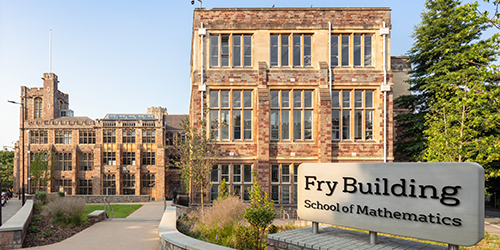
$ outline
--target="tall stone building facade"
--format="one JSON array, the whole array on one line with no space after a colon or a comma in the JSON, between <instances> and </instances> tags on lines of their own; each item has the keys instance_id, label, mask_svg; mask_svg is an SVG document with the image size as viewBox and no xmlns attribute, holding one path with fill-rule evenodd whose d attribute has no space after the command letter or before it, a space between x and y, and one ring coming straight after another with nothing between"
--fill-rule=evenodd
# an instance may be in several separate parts
<instances>
[{"instance_id":1,"label":"tall stone building facade","mask_svg":"<svg viewBox=\"0 0 500 250\"><path fill-rule=\"evenodd\" d=\"M53 155L55 166L50 183L42 188L50 192L62 190L71 195L149 195L151 199L161 199L165 196L171 196L174 191L179 192L180 187L178 170L169 167L169 162L173 155L166 153L166 140L171 133L183 134L178 121L186 115L168 115L166 108L156 107L148 108L147 114L108 114L104 118L95 120L85 117L73 117L73 111L69 109L69 96L58 89L58 76L52 73L43 73L43 88L21 87L21 99L24 109L24 117L20 117L25 129L15 147L14 184L15 193L19 192L23 178L26 192L31 194L38 188L37 184L29 180L30 164L37 152L46 152ZM24 179L22 176L24 166ZM21 157L24 151L25 157Z\"/></svg>"},{"instance_id":2,"label":"tall stone building facade","mask_svg":"<svg viewBox=\"0 0 500 250\"><path fill-rule=\"evenodd\" d=\"M212 9L198 9L194 10L191 63L191 87L190 118L193 124L204 111L202 103L207 102L208 116L220 151L219 160L211 176L213 186L207 198L216 199L219 185L224 178L228 184L230 192L240 195L244 201L248 199L247 189L257 180L277 204L294 204L297 200L297 171L300 163L355 162L393 162L393 99L397 96L393 89L407 89L407 85L400 76L397 82L391 67L390 42L391 12L388 8L216 8ZM257 179L252 177L251 172L257 172ZM192 201L200 201L198 194ZM219 123L225 126L213 126Z\"/></svg>"}]
</instances>

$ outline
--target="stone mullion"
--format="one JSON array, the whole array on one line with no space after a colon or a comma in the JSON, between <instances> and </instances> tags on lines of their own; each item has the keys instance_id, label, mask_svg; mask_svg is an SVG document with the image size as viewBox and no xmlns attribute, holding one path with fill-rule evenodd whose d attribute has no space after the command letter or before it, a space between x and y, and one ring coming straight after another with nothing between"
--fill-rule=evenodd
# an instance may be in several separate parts
<instances>
[{"instance_id":1,"label":"stone mullion","mask_svg":"<svg viewBox=\"0 0 500 250\"><path fill-rule=\"evenodd\" d=\"M269 180L270 172L270 167L269 163L270 159L269 153L270 145L270 94L267 84L267 64L264 62L259 62L259 86L257 89L257 103L255 112L257 115L255 121L258 121L254 127L256 129L255 133L257 137L257 159L255 171L257 172L257 180L253 181L258 181L262 187L264 192L270 193L270 178Z\"/></svg>"}]
</instances>

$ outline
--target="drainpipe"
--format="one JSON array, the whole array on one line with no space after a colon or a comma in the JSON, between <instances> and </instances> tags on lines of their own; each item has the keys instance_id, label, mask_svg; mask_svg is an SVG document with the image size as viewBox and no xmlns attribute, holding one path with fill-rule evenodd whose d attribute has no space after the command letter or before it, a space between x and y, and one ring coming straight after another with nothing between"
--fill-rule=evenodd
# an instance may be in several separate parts
<instances>
[{"instance_id":1,"label":"drainpipe","mask_svg":"<svg viewBox=\"0 0 500 250\"><path fill-rule=\"evenodd\" d=\"M206 30L203 26L203 23L201 23L201 28L199 28L200 42L201 46L200 59L200 64L201 78L199 88L200 93L201 91L201 118L203 121L204 117L204 93L206 90L206 86L204 82L204 35L206 34ZM201 5L201 0L200 3Z\"/></svg>"},{"instance_id":2,"label":"drainpipe","mask_svg":"<svg viewBox=\"0 0 500 250\"><path fill-rule=\"evenodd\" d=\"M389 28L386 28L386 24L387 23L383 22L383 28L380 29L380 34L383 35L383 62L384 78L384 82L381 86L381 91L383 92L384 96L384 129L383 127L384 133L384 153L383 151L384 157L384 163L388 162L387 161L387 92L390 91L390 85L387 84L387 74L386 63L387 59L386 50L386 35L389 35Z\"/></svg>"},{"instance_id":3,"label":"drainpipe","mask_svg":"<svg viewBox=\"0 0 500 250\"><path fill-rule=\"evenodd\" d=\"M331 61L331 28L331 22L328 22L329 30L329 43L328 41L329 49L329 64L328 62L329 68L329 82L330 98L332 98L332 73L331 66L332 68Z\"/></svg>"}]
</instances>

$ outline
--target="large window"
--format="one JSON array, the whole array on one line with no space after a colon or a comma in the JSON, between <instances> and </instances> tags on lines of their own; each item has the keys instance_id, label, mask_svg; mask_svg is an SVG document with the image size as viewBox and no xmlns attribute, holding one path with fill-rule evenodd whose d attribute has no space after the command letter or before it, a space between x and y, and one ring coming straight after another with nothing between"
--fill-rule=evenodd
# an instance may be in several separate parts
<instances>
[{"instance_id":1,"label":"large window","mask_svg":"<svg viewBox=\"0 0 500 250\"><path fill-rule=\"evenodd\" d=\"M42 118L43 110L43 103L41 98L35 98L35 109L34 109L35 111L34 118Z\"/></svg>"},{"instance_id":2,"label":"large window","mask_svg":"<svg viewBox=\"0 0 500 250\"><path fill-rule=\"evenodd\" d=\"M276 203L286 204L293 203L297 203L297 178L298 168L299 164L271 164L271 199Z\"/></svg>"},{"instance_id":3,"label":"large window","mask_svg":"<svg viewBox=\"0 0 500 250\"><path fill-rule=\"evenodd\" d=\"M56 170L61 171L71 171L72 169L72 154L70 153L57 153L55 154Z\"/></svg>"},{"instance_id":4,"label":"large window","mask_svg":"<svg viewBox=\"0 0 500 250\"><path fill-rule=\"evenodd\" d=\"M332 140L374 140L374 134L373 128L374 120L374 91L370 90L336 90L332 92L332 111L331 115L332 123Z\"/></svg>"},{"instance_id":5,"label":"large window","mask_svg":"<svg viewBox=\"0 0 500 250\"><path fill-rule=\"evenodd\" d=\"M135 165L135 152L122 152L122 165Z\"/></svg>"},{"instance_id":6,"label":"large window","mask_svg":"<svg viewBox=\"0 0 500 250\"><path fill-rule=\"evenodd\" d=\"M80 130L79 133L79 143L82 144L95 144L96 140L96 134L94 130Z\"/></svg>"},{"instance_id":7,"label":"large window","mask_svg":"<svg viewBox=\"0 0 500 250\"><path fill-rule=\"evenodd\" d=\"M285 67L290 65L290 62L294 67L307 66L312 66L312 36L305 34L277 34L270 36L270 57L270 66L273 67L274 66Z\"/></svg>"},{"instance_id":8,"label":"large window","mask_svg":"<svg viewBox=\"0 0 500 250\"><path fill-rule=\"evenodd\" d=\"M248 90L214 90L210 92L210 116L213 139L218 140L245 140L252 139L252 91Z\"/></svg>"},{"instance_id":9,"label":"large window","mask_svg":"<svg viewBox=\"0 0 500 250\"><path fill-rule=\"evenodd\" d=\"M92 171L94 157L93 159L93 153L87 153L83 152L81 153L80 154L80 171Z\"/></svg>"},{"instance_id":10,"label":"large window","mask_svg":"<svg viewBox=\"0 0 500 250\"><path fill-rule=\"evenodd\" d=\"M331 36L331 61L332 67L341 66L362 66L366 67L368 66L372 66L372 51L373 46L372 42L373 36L370 34L336 34Z\"/></svg>"},{"instance_id":11,"label":"large window","mask_svg":"<svg viewBox=\"0 0 500 250\"><path fill-rule=\"evenodd\" d=\"M229 67L230 65L233 67L252 66L252 35L248 34L212 34L210 37L210 67Z\"/></svg>"},{"instance_id":12,"label":"large window","mask_svg":"<svg viewBox=\"0 0 500 250\"><path fill-rule=\"evenodd\" d=\"M56 130L55 133L55 144L72 144L72 131L70 130Z\"/></svg>"},{"instance_id":13,"label":"large window","mask_svg":"<svg viewBox=\"0 0 500 250\"><path fill-rule=\"evenodd\" d=\"M62 191L69 195L73 194L72 193L72 180L63 180L59 179L58 181L56 178L55 183L55 189L59 191Z\"/></svg>"},{"instance_id":14,"label":"large window","mask_svg":"<svg viewBox=\"0 0 500 250\"><path fill-rule=\"evenodd\" d=\"M104 174L103 177L103 194L106 195L116 195L116 176L113 174Z\"/></svg>"},{"instance_id":15,"label":"large window","mask_svg":"<svg viewBox=\"0 0 500 250\"><path fill-rule=\"evenodd\" d=\"M298 140L311 140L313 131L312 127L313 121L313 91L309 90L272 90L271 95L271 140Z\"/></svg>"},{"instance_id":16,"label":"large window","mask_svg":"<svg viewBox=\"0 0 500 250\"><path fill-rule=\"evenodd\" d=\"M155 152L142 152L142 165L155 165Z\"/></svg>"},{"instance_id":17,"label":"large window","mask_svg":"<svg viewBox=\"0 0 500 250\"><path fill-rule=\"evenodd\" d=\"M88 180L79 180L79 193L77 194L84 195L92 195L92 180L90 179Z\"/></svg>"},{"instance_id":18,"label":"large window","mask_svg":"<svg viewBox=\"0 0 500 250\"><path fill-rule=\"evenodd\" d=\"M144 130L142 134L142 143L155 143L155 131L153 130Z\"/></svg>"},{"instance_id":19,"label":"large window","mask_svg":"<svg viewBox=\"0 0 500 250\"><path fill-rule=\"evenodd\" d=\"M135 175L133 174L124 174L122 177L122 186L123 194L126 195L135 195Z\"/></svg>"},{"instance_id":20,"label":"large window","mask_svg":"<svg viewBox=\"0 0 500 250\"><path fill-rule=\"evenodd\" d=\"M103 143L116 143L116 135L115 130L104 130L103 133Z\"/></svg>"},{"instance_id":21,"label":"large window","mask_svg":"<svg viewBox=\"0 0 500 250\"><path fill-rule=\"evenodd\" d=\"M239 197L246 201L250 201L249 195L248 188L252 188L252 184L253 180L252 175L252 164L220 164L218 165L214 165L212 170L210 179L212 183L211 200L217 199L218 195L218 188L221 181L225 180L228 186L228 190L230 193Z\"/></svg>"},{"instance_id":22,"label":"large window","mask_svg":"<svg viewBox=\"0 0 500 250\"><path fill-rule=\"evenodd\" d=\"M136 139L135 141L135 131L123 131L122 136L122 143L135 143Z\"/></svg>"},{"instance_id":23,"label":"large window","mask_svg":"<svg viewBox=\"0 0 500 250\"><path fill-rule=\"evenodd\" d=\"M33 131L30 131L30 143L33 144L47 144L48 142L48 134L46 130L37 130Z\"/></svg>"},{"instance_id":24,"label":"large window","mask_svg":"<svg viewBox=\"0 0 500 250\"><path fill-rule=\"evenodd\" d=\"M116 152L105 152L107 151L103 152L103 165L116 165Z\"/></svg>"}]
</instances>

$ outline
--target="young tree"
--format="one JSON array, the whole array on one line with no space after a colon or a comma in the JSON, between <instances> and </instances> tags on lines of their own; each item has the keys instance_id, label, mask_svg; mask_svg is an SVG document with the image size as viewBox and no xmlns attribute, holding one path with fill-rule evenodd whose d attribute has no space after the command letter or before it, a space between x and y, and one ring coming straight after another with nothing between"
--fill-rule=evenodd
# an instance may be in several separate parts
<instances>
[{"instance_id":1,"label":"young tree","mask_svg":"<svg viewBox=\"0 0 500 250\"><path fill-rule=\"evenodd\" d=\"M34 158L30 165L30 176L35 186L37 191L41 189L41 187L46 187L48 183L52 177L52 173L55 167L55 158L54 154L48 150L42 150L34 154Z\"/></svg>"},{"instance_id":2,"label":"young tree","mask_svg":"<svg viewBox=\"0 0 500 250\"><path fill-rule=\"evenodd\" d=\"M191 186L200 191L202 210L204 206L204 195L205 191L210 190L211 185L210 176L213 170L213 167L217 160L218 151L214 140L212 140L212 136L213 130L207 131L207 124L206 119L198 119L197 123L191 123L187 117L186 119L182 120L181 124L185 132L185 141L177 143L177 147L179 154L179 160L175 162L176 166L180 168L181 172L181 176L185 184L188 184L187 188L191 191ZM203 117L207 118L207 111ZM205 111L209 109L205 106Z\"/></svg>"},{"instance_id":3,"label":"young tree","mask_svg":"<svg viewBox=\"0 0 500 250\"><path fill-rule=\"evenodd\" d=\"M1 182L2 190L9 190L13 188L13 167L14 155L14 151L2 150L0 152L0 178Z\"/></svg>"}]
</instances>

